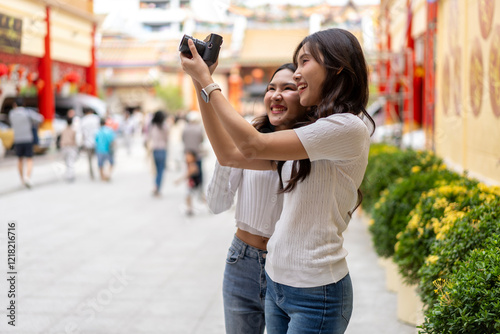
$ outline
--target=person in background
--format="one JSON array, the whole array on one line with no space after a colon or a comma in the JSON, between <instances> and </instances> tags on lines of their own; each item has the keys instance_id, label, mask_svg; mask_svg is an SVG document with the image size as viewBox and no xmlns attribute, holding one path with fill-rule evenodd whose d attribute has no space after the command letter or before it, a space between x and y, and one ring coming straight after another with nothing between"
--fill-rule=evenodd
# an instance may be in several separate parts
<instances>
[{"instance_id":1,"label":"person in background","mask_svg":"<svg viewBox=\"0 0 500 334\"><path fill-rule=\"evenodd\" d=\"M18 158L18 169L21 181L22 184L29 188L32 186L31 178L33 167L33 155L34 129L45 119L42 115L34 111L23 106L24 102L22 98L17 98L13 104L13 108L9 114L9 121L14 132L14 146L16 154ZM26 159L26 174L24 174L24 159Z\"/></svg>"},{"instance_id":2,"label":"person in background","mask_svg":"<svg viewBox=\"0 0 500 334\"><path fill-rule=\"evenodd\" d=\"M131 112L130 112L126 110L124 113L124 118L122 130L123 132L123 138L126 151L129 156L131 153L132 142L135 131L136 124Z\"/></svg>"},{"instance_id":3,"label":"person in background","mask_svg":"<svg viewBox=\"0 0 500 334\"><path fill-rule=\"evenodd\" d=\"M81 123L81 119L76 113L74 109L69 109L66 116L66 119L71 119L71 126L74 131L75 131L76 135L76 143L78 147L81 147L82 142Z\"/></svg>"},{"instance_id":4,"label":"person in background","mask_svg":"<svg viewBox=\"0 0 500 334\"><path fill-rule=\"evenodd\" d=\"M67 126L62 132L60 138L60 145L65 163L66 169L65 177L68 182L72 182L75 180L75 176L74 165L76 161L78 154L77 137L77 133L72 126L73 118L67 117Z\"/></svg>"},{"instance_id":5,"label":"person in background","mask_svg":"<svg viewBox=\"0 0 500 334\"><path fill-rule=\"evenodd\" d=\"M97 155L98 160L98 164L100 175L102 181L109 181L111 177L111 173L114 165L114 161L112 153L115 139L115 135L113 130L107 126L105 119L100 119L100 128L96 134L95 141L95 151ZM108 166L108 170L106 173L105 170L106 162Z\"/></svg>"},{"instance_id":6,"label":"person in background","mask_svg":"<svg viewBox=\"0 0 500 334\"><path fill-rule=\"evenodd\" d=\"M199 167L196 158L196 154L191 151L186 151L185 154L186 170L186 174L180 178L175 182L177 184L184 180L187 180L188 191L186 197L186 215L191 217L194 213L193 206L193 202L195 195L200 196L201 192L203 191L201 181L201 175Z\"/></svg>"},{"instance_id":7,"label":"person in background","mask_svg":"<svg viewBox=\"0 0 500 334\"><path fill-rule=\"evenodd\" d=\"M164 173L166 166L167 157L169 140L170 128L166 120L166 116L164 112L158 109L154 114L150 124L146 132L146 144L148 149L152 151L155 168L155 187L153 191L153 196L158 197L160 196L161 187Z\"/></svg>"},{"instance_id":8,"label":"person in background","mask_svg":"<svg viewBox=\"0 0 500 334\"><path fill-rule=\"evenodd\" d=\"M199 112L195 111L190 111L186 116L186 123L182 133L182 140L184 147L184 152L194 152L200 173L200 182L203 183L203 178L202 157L204 153L203 151L204 133L203 125L201 123L201 116Z\"/></svg>"},{"instance_id":9,"label":"person in background","mask_svg":"<svg viewBox=\"0 0 500 334\"><path fill-rule=\"evenodd\" d=\"M93 110L89 108L84 108L84 115L81 120L80 124L81 122L82 146L83 149L86 153L88 158L89 170L91 179L94 179L93 163L92 161L95 154L95 141L96 135L99 130L100 126L100 120L99 116L95 114Z\"/></svg>"}]
</instances>

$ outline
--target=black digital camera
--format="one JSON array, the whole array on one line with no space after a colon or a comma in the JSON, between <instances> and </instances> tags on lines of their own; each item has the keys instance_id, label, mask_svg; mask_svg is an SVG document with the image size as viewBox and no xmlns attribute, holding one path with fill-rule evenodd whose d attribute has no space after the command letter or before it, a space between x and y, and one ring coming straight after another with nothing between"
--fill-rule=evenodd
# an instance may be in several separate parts
<instances>
[{"instance_id":1,"label":"black digital camera","mask_svg":"<svg viewBox=\"0 0 500 334\"><path fill-rule=\"evenodd\" d=\"M181 40L179 47L179 51L186 54L191 55L191 52L188 45L188 40L190 39L193 41L198 52L207 65L210 66L216 62L218 57L219 53L223 40L222 36L215 34L210 34L203 41L199 40L187 35L184 35Z\"/></svg>"}]
</instances>

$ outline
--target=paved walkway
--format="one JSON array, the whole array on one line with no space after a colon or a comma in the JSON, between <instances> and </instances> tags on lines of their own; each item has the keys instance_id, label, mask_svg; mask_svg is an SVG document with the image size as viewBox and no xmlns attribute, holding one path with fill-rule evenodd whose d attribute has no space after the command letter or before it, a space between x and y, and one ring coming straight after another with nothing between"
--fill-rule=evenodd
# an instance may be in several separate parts
<instances>
[{"instance_id":1,"label":"paved walkway","mask_svg":"<svg viewBox=\"0 0 500 334\"><path fill-rule=\"evenodd\" d=\"M174 182L181 174L180 145L174 140L170 152L170 161L162 198L153 198L151 167L139 142L128 156L123 149L118 149L116 168L110 183L89 180L84 159L78 161L76 182L69 184L62 180L63 167L56 153L37 159L33 177L34 187L30 191L19 186L14 159L0 160L0 311L0 333L35 334L65 333L100 334L224 334L221 284L225 256L234 231L233 211L214 216L200 203L196 204L196 215L187 218L184 213L185 185L174 186ZM396 295L386 291L383 271L378 265L365 224L357 217L351 223L345 237L355 296L354 311L347 334L414 334L415 329L396 320ZM9 326L6 309L13 298L6 296L9 290L6 246L7 222L15 222L17 243L16 284L15 289L16 327ZM211 174L214 158L211 153L204 163L207 179Z\"/></svg>"}]
</instances>

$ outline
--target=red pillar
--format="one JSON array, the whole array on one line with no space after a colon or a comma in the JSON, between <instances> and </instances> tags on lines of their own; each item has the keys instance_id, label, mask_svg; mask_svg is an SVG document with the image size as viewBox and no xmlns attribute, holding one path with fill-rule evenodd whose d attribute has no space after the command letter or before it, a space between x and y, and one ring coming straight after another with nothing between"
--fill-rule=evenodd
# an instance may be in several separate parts
<instances>
[{"instance_id":1,"label":"red pillar","mask_svg":"<svg viewBox=\"0 0 500 334\"><path fill-rule=\"evenodd\" d=\"M412 25L413 15L411 5L412 7L412 0L407 0L407 20L406 43L406 49L407 53L405 54L406 60L404 73L405 79L405 87L403 88L406 96L404 100L404 120L405 124L409 129L413 129L413 125L417 111L415 108L415 103L417 96L415 96L414 84L415 84L414 78L415 70L415 59L414 40L412 34ZM410 110L412 110L412 115L410 114ZM411 83L412 87L409 87Z\"/></svg>"},{"instance_id":2,"label":"red pillar","mask_svg":"<svg viewBox=\"0 0 500 334\"><path fill-rule=\"evenodd\" d=\"M47 31L44 42L45 52L39 63L39 77L43 84L38 95L38 100L39 112L44 116L45 120L41 128L51 128L55 110L54 105L54 95L52 81L52 75L51 71L52 69L51 48L50 41L51 43L50 31L50 7L46 6L46 27Z\"/></svg>"},{"instance_id":3,"label":"red pillar","mask_svg":"<svg viewBox=\"0 0 500 334\"><path fill-rule=\"evenodd\" d=\"M89 88L87 92L87 93L92 95L97 96L96 74L96 70L95 47L95 40L96 26L94 23L91 36L92 40L91 55L91 62L90 66L86 68L86 84L87 84Z\"/></svg>"},{"instance_id":4,"label":"red pillar","mask_svg":"<svg viewBox=\"0 0 500 334\"><path fill-rule=\"evenodd\" d=\"M437 1L427 1L427 26L425 38L425 57L424 62L425 72L424 95L423 120L423 124L426 135L427 149L434 149L434 125L435 103L435 52L437 31L438 11L438 6Z\"/></svg>"}]
</instances>

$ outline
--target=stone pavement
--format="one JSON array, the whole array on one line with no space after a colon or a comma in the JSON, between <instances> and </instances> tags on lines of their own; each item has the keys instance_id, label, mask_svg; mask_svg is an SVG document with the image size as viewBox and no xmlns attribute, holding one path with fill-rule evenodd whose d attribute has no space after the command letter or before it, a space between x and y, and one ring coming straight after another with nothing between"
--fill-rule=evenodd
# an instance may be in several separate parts
<instances>
[{"instance_id":1,"label":"stone pavement","mask_svg":"<svg viewBox=\"0 0 500 334\"><path fill-rule=\"evenodd\" d=\"M200 202L196 203L196 214L190 218L185 215L184 200L186 185L174 185L174 181L182 174L181 146L176 131L169 151L169 165L161 199L151 196L153 181L151 166L138 138L130 156L121 148L117 149L116 165L111 183L90 180L84 158L78 161L76 182L68 184L62 180L63 167L57 154L36 158L33 179L34 187L30 190L20 187L15 167L15 160L8 158L0 163L0 333L34 334L67 333L104 334L224 334L222 302L222 277L226 253L234 232L233 211L214 216ZM396 320L396 296L385 289L384 272L378 265L365 224L358 217L353 219L345 236L355 296L354 310L347 334L414 334L415 329ZM17 247L15 298L8 297L10 270L7 266L7 239L8 223L14 222ZM15 300L16 314L15 327L8 325L7 308ZM210 178L214 160L211 150L204 164L206 178Z\"/></svg>"}]
</instances>

